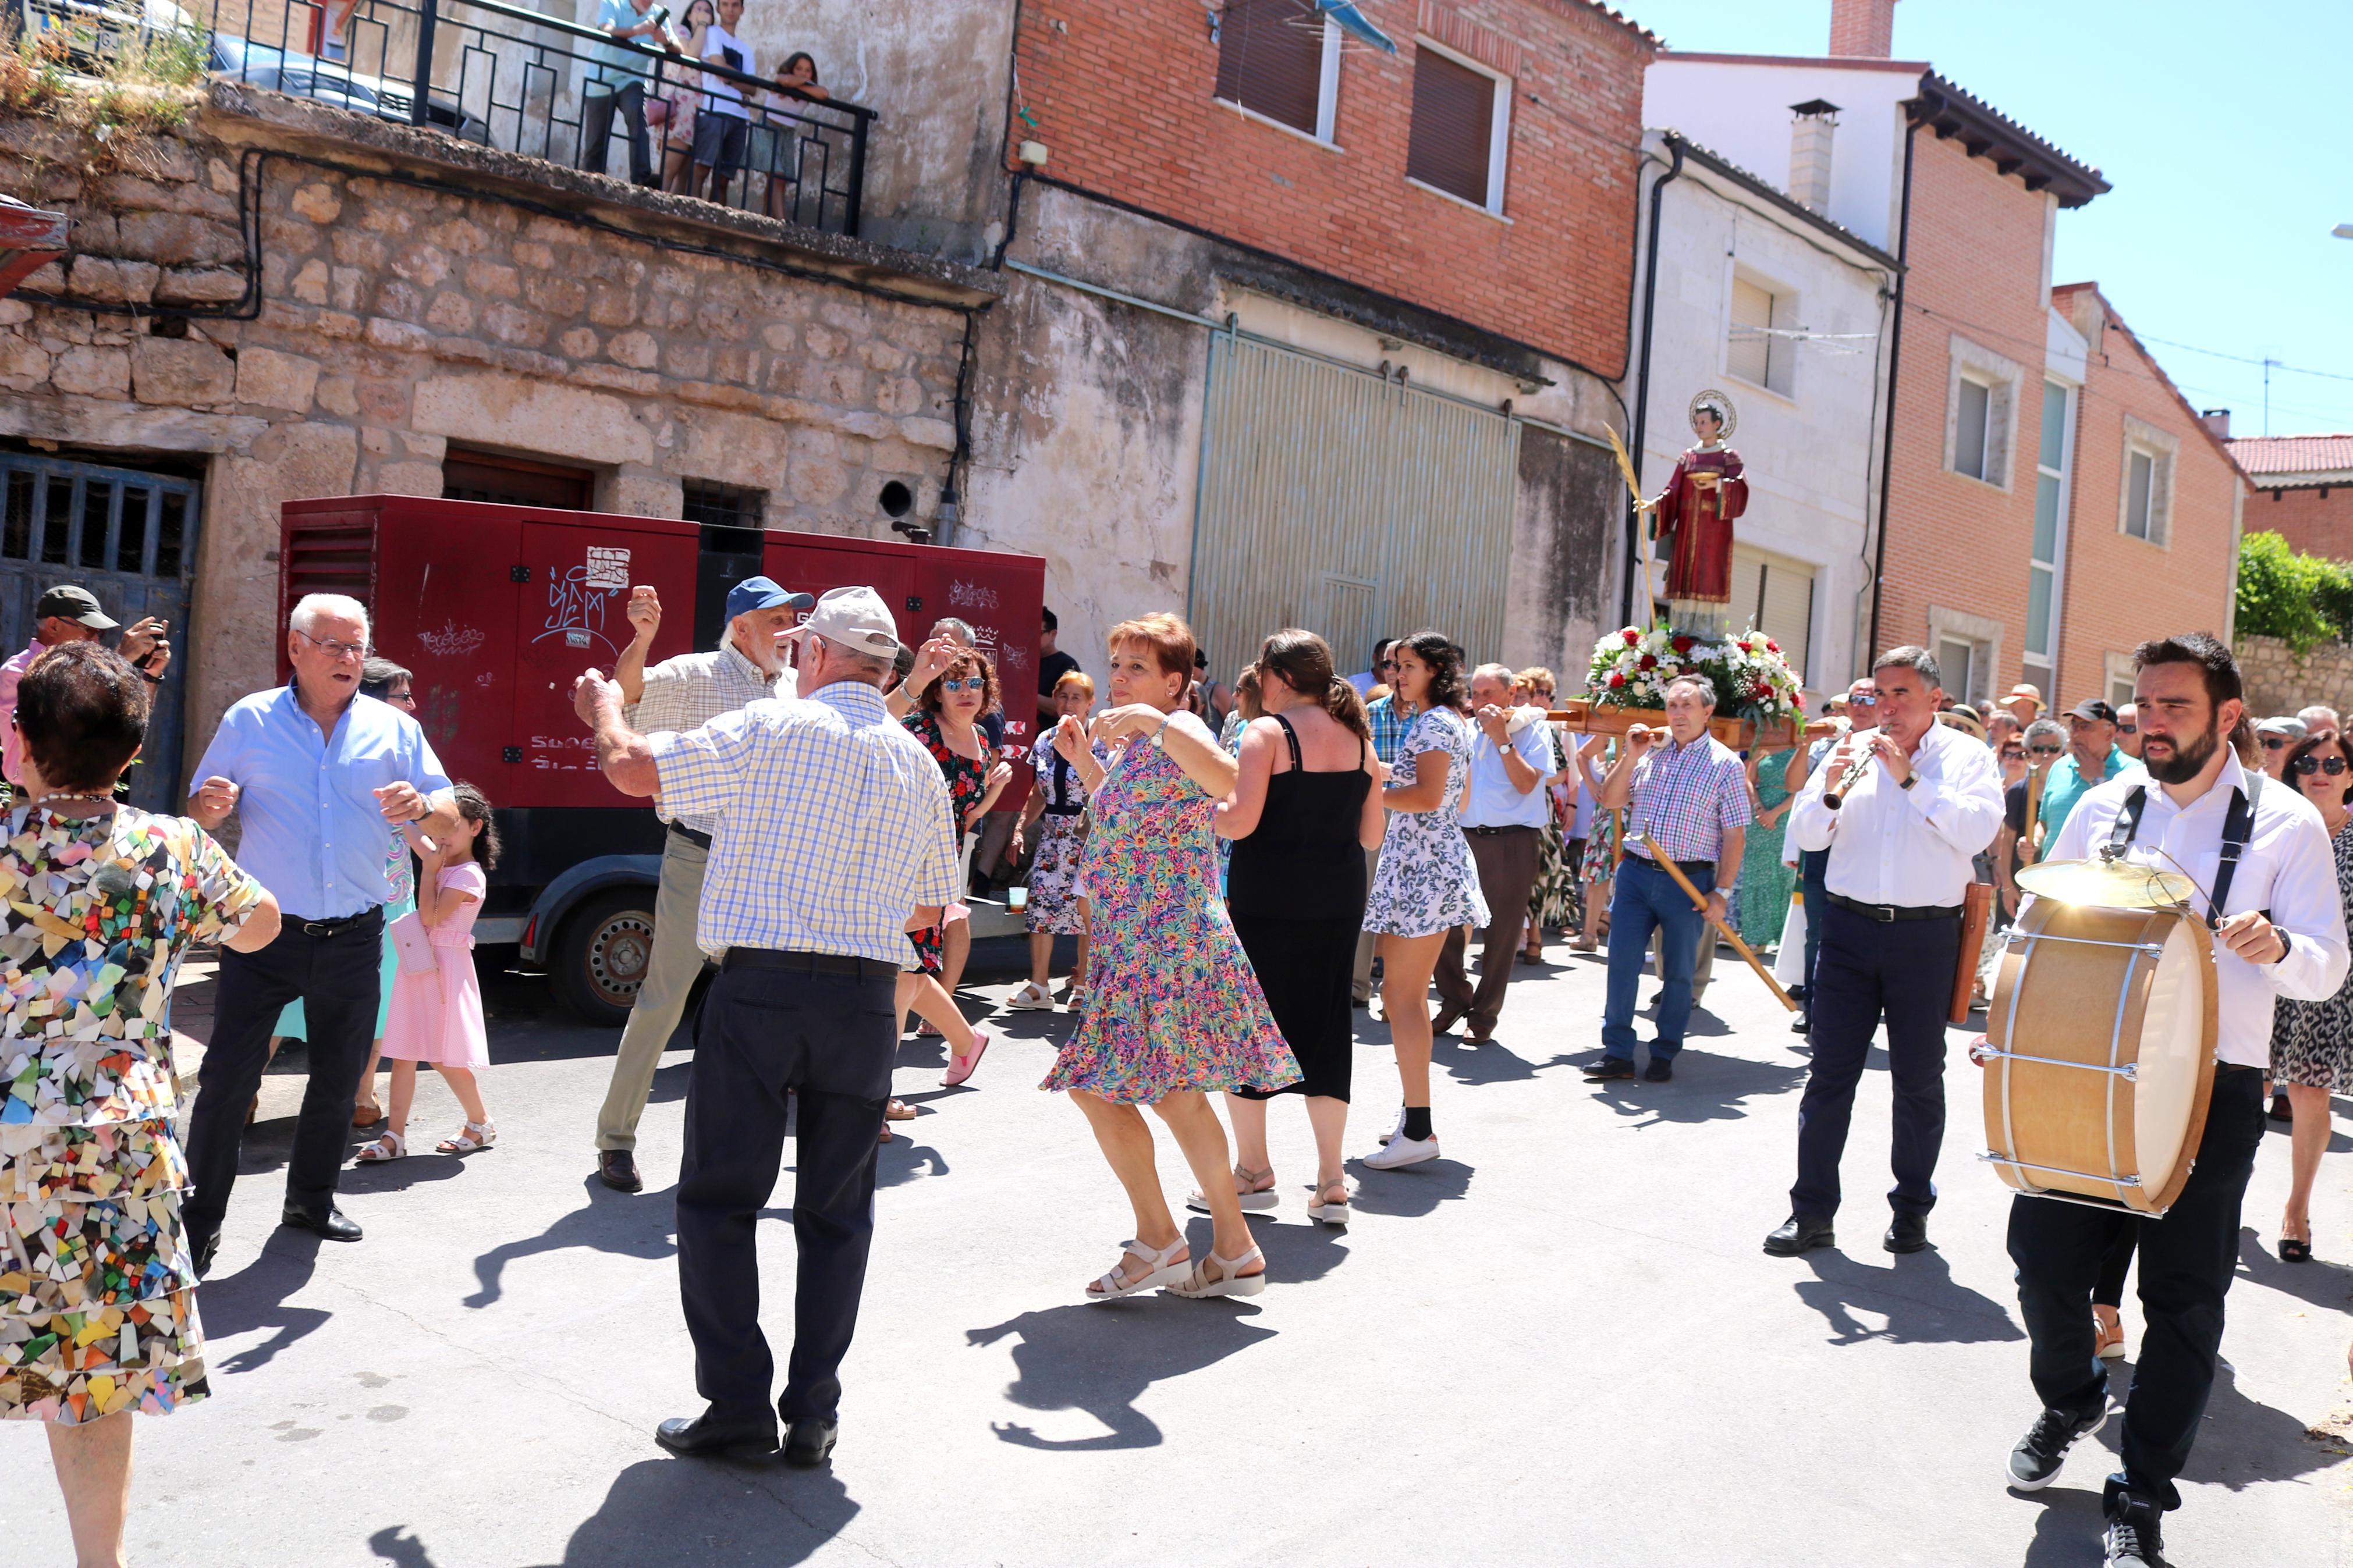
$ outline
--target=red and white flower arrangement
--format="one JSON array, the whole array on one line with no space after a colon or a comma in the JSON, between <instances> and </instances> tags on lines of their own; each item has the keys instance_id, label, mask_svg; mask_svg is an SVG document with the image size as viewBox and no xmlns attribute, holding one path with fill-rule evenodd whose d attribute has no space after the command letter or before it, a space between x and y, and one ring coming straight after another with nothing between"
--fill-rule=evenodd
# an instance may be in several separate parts
<instances>
[{"instance_id":1,"label":"red and white flower arrangement","mask_svg":"<svg viewBox=\"0 0 2353 1568\"><path fill-rule=\"evenodd\" d=\"M1754 629L1711 643L1660 626L1647 631L1630 626L1605 635L1596 645L1588 671L1588 692L1602 707L1662 710L1667 684L1686 673L1710 680L1717 695L1716 712L1721 717L1776 721L1799 713L1801 681L1775 640Z\"/></svg>"}]
</instances>

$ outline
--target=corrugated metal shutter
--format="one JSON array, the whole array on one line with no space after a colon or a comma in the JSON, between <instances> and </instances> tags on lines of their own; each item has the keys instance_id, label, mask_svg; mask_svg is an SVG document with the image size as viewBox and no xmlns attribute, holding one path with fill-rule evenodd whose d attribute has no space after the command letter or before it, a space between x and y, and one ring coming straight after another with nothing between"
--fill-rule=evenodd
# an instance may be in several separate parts
<instances>
[{"instance_id":1,"label":"corrugated metal shutter","mask_svg":"<svg viewBox=\"0 0 2353 1568\"><path fill-rule=\"evenodd\" d=\"M1307 0L1229 0L1219 24L1219 59L1215 95L1312 135L1317 132L1324 26L1324 18Z\"/></svg>"},{"instance_id":2,"label":"corrugated metal shutter","mask_svg":"<svg viewBox=\"0 0 2353 1568\"><path fill-rule=\"evenodd\" d=\"M1220 679L1254 657L1268 633L1296 625L1326 637L1344 672L1364 668L1373 638L1435 626L1482 660L1501 657L1520 428L1514 420L1440 395L1406 389L1379 376L1235 333L1213 335L1187 614Z\"/></svg>"},{"instance_id":3,"label":"corrugated metal shutter","mask_svg":"<svg viewBox=\"0 0 2353 1568\"><path fill-rule=\"evenodd\" d=\"M1487 205L1496 81L1424 47L1416 53L1414 89L1409 143L1409 175L1479 205Z\"/></svg>"}]
</instances>

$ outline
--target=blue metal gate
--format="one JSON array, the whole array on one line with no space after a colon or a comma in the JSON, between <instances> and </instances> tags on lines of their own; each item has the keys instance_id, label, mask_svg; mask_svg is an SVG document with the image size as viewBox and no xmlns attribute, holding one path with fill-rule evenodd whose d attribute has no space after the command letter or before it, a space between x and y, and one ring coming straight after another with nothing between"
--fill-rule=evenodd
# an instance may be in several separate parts
<instances>
[{"instance_id":1,"label":"blue metal gate","mask_svg":"<svg viewBox=\"0 0 2353 1568\"><path fill-rule=\"evenodd\" d=\"M141 763L132 773L132 800L144 810L181 812L181 755L188 648L186 613L200 512L200 484L194 480L127 468L0 451L0 658L25 647L36 632L33 611L39 595L52 586L73 583L94 593L106 613L127 626L150 615L169 622L175 658L155 699Z\"/></svg>"}]
</instances>

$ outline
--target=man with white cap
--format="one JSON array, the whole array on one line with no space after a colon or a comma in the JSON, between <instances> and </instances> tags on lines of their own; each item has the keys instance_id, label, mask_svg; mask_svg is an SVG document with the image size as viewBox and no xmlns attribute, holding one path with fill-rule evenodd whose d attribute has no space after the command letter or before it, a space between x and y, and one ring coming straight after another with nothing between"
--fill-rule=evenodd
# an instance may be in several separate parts
<instances>
[{"instance_id":1,"label":"man with white cap","mask_svg":"<svg viewBox=\"0 0 2353 1568\"><path fill-rule=\"evenodd\" d=\"M660 1423L657 1441L680 1455L735 1458L774 1451L782 1417L788 1464L822 1464L836 1440L841 1362L853 1335L871 1235L878 1142L897 1045L895 981L916 959L908 932L933 926L957 891L958 865L944 779L927 749L887 711L881 690L899 647L891 612L871 587L842 587L827 593L798 631L800 700L754 701L689 732L642 736L625 722L618 689L592 668L575 686L575 709L595 729L599 766L623 794L660 796L675 811L706 816L715 826L697 928L701 950L721 965L701 1013L688 1090L676 1216L681 1293L705 1413ZM768 1407L774 1362L760 1326L755 1224L779 1173L790 1103L797 1142L792 1222L799 1255L794 1342L783 1396Z\"/></svg>"},{"instance_id":2,"label":"man with white cap","mask_svg":"<svg viewBox=\"0 0 2353 1568\"><path fill-rule=\"evenodd\" d=\"M2280 779L2288 752L2309 732L2302 719L2284 715L2263 719L2254 725L2261 771L2275 780Z\"/></svg>"},{"instance_id":3,"label":"man with white cap","mask_svg":"<svg viewBox=\"0 0 2353 1568\"><path fill-rule=\"evenodd\" d=\"M728 637L718 648L674 657L638 675L661 618L659 598L651 586L634 586L627 611L636 634L615 670L627 723L643 734L690 731L762 698L795 696L795 677L780 640L816 603L810 595L789 593L765 575L735 583L727 596ZM697 944L697 914L714 823L707 815L678 812L659 799L654 809L667 825L655 909L655 931L646 972L620 1040L596 1134L599 1178L611 1189L634 1193L643 1187L634 1157L635 1133L662 1053L676 1029L704 960Z\"/></svg>"}]
</instances>

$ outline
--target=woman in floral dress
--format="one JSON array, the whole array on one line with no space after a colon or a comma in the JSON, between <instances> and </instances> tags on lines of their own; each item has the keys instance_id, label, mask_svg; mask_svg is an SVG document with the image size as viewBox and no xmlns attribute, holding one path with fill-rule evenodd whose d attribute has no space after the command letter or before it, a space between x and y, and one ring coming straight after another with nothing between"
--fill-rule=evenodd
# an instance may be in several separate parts
<instances>
[{"instance_id":1,"label":"woman in floral dress","mask_svg":"<svg viewBox=\"0 0 2353 1568\"><path fill-rule=\"evenodd\" d=\"M1440 1151L1430 1120L1430 1077L1432 1035L1428 987L1449 931L1460 925L1485 926L1490 917L1460 816L1472 756L1472 728L1464 713L1467 691L1459 655L1444 634L1422 630L1394 646L1397 691L1420 712L1402 742L1383 800L1391 814L1362 928L1389 937L1382 943L1384 1017L1390 1026L1405 1103L1383 1149L1366 1158L1368 1166L1385 1170L1436 1159Z\"/></svg>"},{"instance_id":2,"label":"woman in floral dress","mask_svg":"<svg viewBox=\"0 0 2353 1568\"><path fill-rule=\"evenodd\" d=\"M1184 710L1196 640L1179 617L1157 613L1115 626L1110 635L1109 708L1094 721L1094 735L1115 749L1107 771L1094 763L1085 730L1066 717L1056 730L1056 750L1087 777L1092 818L1082 879L1092 906L1094 948L1084 1013L1041 1088L1068 1090L1085 1114L1133 1208L1135 1230L1114 1266L1086 1288L1089 1300L1108 1300L1159 1287L1190 1297L1257 1294L1263 1288L1264 1260L1252 1240L1228 1163L1228 1141L1208 1096L1245 1088L1280 1089L1300 1077L1219 895L1212 824L1216 807L1233 791L1238 767L1204 722ZM1161 1189L1150 1131L1138 1108L1149 1104L1171 1131L1209 1205L1215 1230L1210 1258L1196 1267Z\"/></svg>"},{"instance_id":3,"label":"woman in floral dress","mask_svg":"<svg viewBox=\"0 0 2353 1568\"><path fill-rule=\"evenodd\" d=\"M1007 1000L1012 1010L1050 1010L1053 1005L1050 969L1055 935L1073 935L1076 940L1075 965L1064 1005L1073 1014L1082 1007L1090 954L1090 929L1086 901L1078 889L1077 874L1087 838L1087 787L1078 770L1052 750L1052 729L1036 740L1030 754L1035 784L1011 839L1008 858L1019 858L1025 835L1035 832L1035 850L1028 877L1026 911L1031 968L1030 979ZM1095 700L1093 682L1083 671L1071 668L1057 679L1051 696L1058 714L1087 721ZM1108 753L1098 742L1091 748L1098 770L1108 761Z\"/></svg>"},{"instance_id":4,"label":"woman in floral dress","mask_svg":"<svg viewBox=\"0 0 2353 1568\"><path fill-rule=\"evenodd\" d=\"M1550 725L1554 753L1560 764L1544 782L1548 799L1547 824L1540 832L1537 876L1532 888L1524 952L1528 962L1541 963L1544 931L1548 927L1568 935L1579 919L1580 906L1577 897L1579 866L1569 858L1578 796L1573 768L1575 741L1561 725ZM1528 703L1549 710L1556 694L1556 679L1549 668L1535 667L1520 671L1516 682L1525 688Z\"/></svg>"},{"instance_id":5,"label":"woman in floral dress","mask_svg":"<svg viewBox=\"0 0 2353 1568\"><path fill-rule=\"evenodd\" d=\"M184 1244L179 1207L188 1174L171 1121L176 1106L167 1014L177 962L191 942L217 939L239 952L268 945L280 926L276 901L195 824L115 804L111 790L143 739L149 700L139 671L94 642L51 649L23 678L15 718L24 744L20 785L0 854L0 1418L45 1421L79 1563L120 1563L131 1467L131 1413L165 1414L208 1393L194 1296L196 1268ZM31 1544L18 1538L9 1558L26 1562Z\"/></svg>"},{"instance_id":6,"label":"woman in floral dress","mask_svg":"<svg viewBox=\"0 0 2353 1568\"><path fill-rule=\"evenodd\" d=\"M1600 807L1598 795L1616 742L1599 734L1584 736L1569 759L1580 788L1595 801L1579 874L1584 889L1582 926L1578 936L1569 944L1572 951L1592 952L1599 949L1598 931L1606 921L1618 855L1618 837L1624 812Z\"/></svg>"},{"instance_id":7,"label":"woman in floral dress","mask_svg":"<svg viewBox=\"0 0 2353 1568\"><path fill-rule=\"evenodd\" d=\"M1737 926L1745 942L1757 950L1779 942L1798 879L1795 867L1784 864L1786 819L1808 771L1803 743L1797 750L1751 751L1746 768L1754 821L1749 828L1738 879Z\"/></svg>"}]
</instances>

